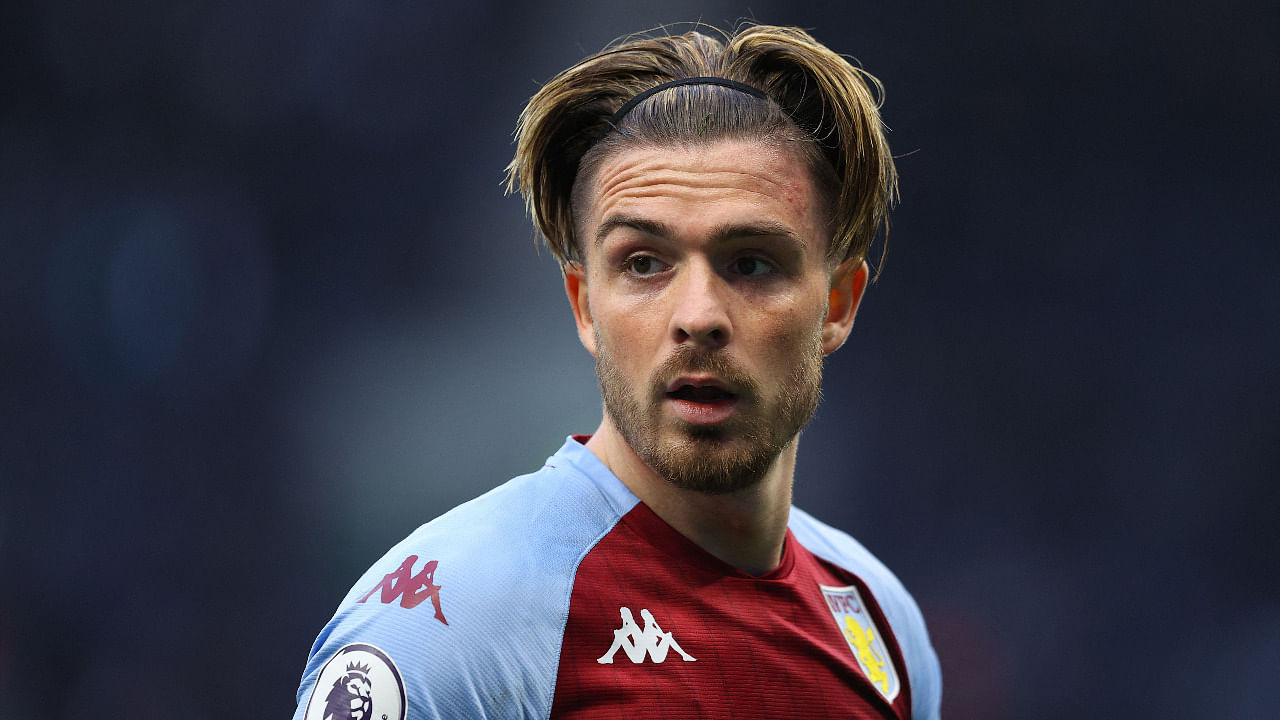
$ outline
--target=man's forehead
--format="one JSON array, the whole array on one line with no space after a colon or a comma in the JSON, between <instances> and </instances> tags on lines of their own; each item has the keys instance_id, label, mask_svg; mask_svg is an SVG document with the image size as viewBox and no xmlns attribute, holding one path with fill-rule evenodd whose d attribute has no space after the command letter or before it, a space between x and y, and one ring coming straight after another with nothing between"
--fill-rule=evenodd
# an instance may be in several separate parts
<instances>
[{"instance_id":1,"label":"man's forehead","mask_svg":"<svg viewBox=\"0 0 1280 720\"><path fill-rule=\"evenodd\" d=\"M757 181L811 187L814 183L803 153L786 143L764 139L726 138L697 143L645 144L619 147L598 161L596 170L591 178L592 190L596 195L607 189L610 184L642 173L699 174L709 178L716 174L723 174L719 182L733 182L729 176L736 175L747 184Z\"/></svg>"},{"instance_id":2,"label":"man's forehead","mask_svg":"<svg viewBox=\"0 0 1280 720\"><path fill-rule=\"evenodd\" d=\"M751 228L790 227L792 232L810 231L819 203L812 176L799 153L774 143L742 140L725 140L698 145L646 146L621 149L602 161L591 182L587 199L587 241L597 240L615 226L659 230L658 224L696 224L704 221L721 227L734 219Z\"/></svg>"}]
</instances>

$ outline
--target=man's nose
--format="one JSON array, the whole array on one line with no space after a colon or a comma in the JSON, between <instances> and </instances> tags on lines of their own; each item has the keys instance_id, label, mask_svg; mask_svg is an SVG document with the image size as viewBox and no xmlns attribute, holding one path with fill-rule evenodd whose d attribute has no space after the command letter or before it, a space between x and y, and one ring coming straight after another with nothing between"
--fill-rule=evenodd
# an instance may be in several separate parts
<instances>
[{"instance_id":1,"label":"man's nose","mask_svg":"<svg viewBox=\"0 0 1280 720\"><path fill-rule=\"evenodd\" d=\"M732 331L728 308L730 289L724 279L706 261L696 260L685 264L678 272L672 287L674 307L671 318L671 328L673 339L678 343L690 343L710 349L720 348L728 344Z\"/></svg>"}]
</instances>

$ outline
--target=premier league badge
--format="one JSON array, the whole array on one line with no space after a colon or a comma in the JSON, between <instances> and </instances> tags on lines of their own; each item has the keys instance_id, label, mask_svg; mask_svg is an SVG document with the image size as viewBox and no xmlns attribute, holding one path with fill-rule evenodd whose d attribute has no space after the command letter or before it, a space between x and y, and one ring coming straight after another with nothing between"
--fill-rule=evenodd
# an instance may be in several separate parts
<instances>
[{"instance_id":1,"label":"premier league badge","mask_svg":"<svg viewBox=\"0 0 1280 720\"><path fill-rule=\"evenodd\" d=\"M856 586L834 587L819 585L827 605L840 631L865 677L890 703L899 695L900 682L882 635L862 599Z\"/></svg>"},{"instance_id":2,"label":"premier league badge","mask_svg":"<svg viewBox=\"0 0 1280 720\"><path fill-rule=\"evenodd\" d=\"M404 720L407 714L407 705L404 684L397 667L388 655L378 647L363 643L345 645L327 661L317 677L305 715L305 720Z\"/></svg>"}]
</instances>

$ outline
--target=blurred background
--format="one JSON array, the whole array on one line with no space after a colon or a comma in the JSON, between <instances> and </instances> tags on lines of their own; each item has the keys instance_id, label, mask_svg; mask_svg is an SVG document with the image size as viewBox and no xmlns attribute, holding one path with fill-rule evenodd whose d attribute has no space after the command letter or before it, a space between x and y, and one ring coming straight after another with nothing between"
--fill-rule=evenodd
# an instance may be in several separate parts
<instances>
[{"instance_id":1,"label":"blurred background","mask_svg":"<svg viewBox=\"0 0 1280 720\"><path fill-rule=\"evenodd\" d=\"M553 261L536 247L520 201L500 189L516 115L542 81L618 36L667 22L699 20L725 27L742 18L804 27L881 78L903 187L882 279L870 289L850 342L828 363L825 401L802 443L796 503L857 536L897 572L923 607L944 667L946 718L1271 718L1280 704L1280 579L1276 519L1280 506L1280 201L1276 118L1280 105L1280 4L1259 1L894 3L646 2L641 10L600 3L261 1L106 3L12 0L0 10L0 612L0 718L288 717L310 644L352 582L389 546L441 511L540 465L568 433L592 431L601 412L589 355L578 344Z\"/></svg>"}]
</instances>

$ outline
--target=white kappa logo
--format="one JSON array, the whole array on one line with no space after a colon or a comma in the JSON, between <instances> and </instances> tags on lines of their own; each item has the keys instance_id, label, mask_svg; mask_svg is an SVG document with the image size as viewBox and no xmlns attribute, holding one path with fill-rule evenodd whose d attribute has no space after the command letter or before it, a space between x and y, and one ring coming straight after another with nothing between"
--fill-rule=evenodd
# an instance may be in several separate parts
<instances>
[{"instance_id":1,"label":"white kappa logo","mask_svg":"<svg viewBox=\"0 0 1280 720\"><path fill-rule=\"evenodd\" d=\"M601 664L612 664L615 653L621 648L632 662L636 664L643 663L646 654L656 663L663 663L669 650L674 650L687 662L697 661L683 650L670 632L664 632L647 609L641 609L641 615L645 625L642 630L636 623L630 609L624 606L619 608L623 626L613 631L614 639L608 651L596 661Z\"/></svg>"}]
</instances>

